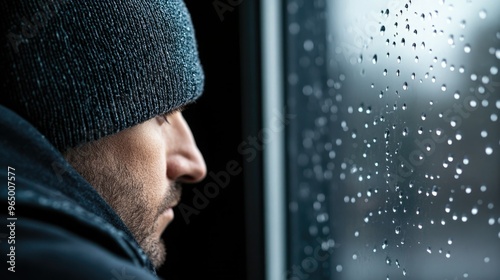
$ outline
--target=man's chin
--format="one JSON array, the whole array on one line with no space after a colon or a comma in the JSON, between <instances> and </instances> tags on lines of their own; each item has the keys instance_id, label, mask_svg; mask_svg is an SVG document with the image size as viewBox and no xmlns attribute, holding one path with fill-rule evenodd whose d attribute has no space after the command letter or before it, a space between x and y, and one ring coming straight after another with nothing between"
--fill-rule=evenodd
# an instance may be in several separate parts
<instances>
[{"instance_id":1,"label":"man's chin","mask_svg":"<svg viewBox=\"0 0 500 280\"><path fill-rule=\"evenodd\" d=\"M151 261L154 267L157 269L163 265L166 259L166 250L164 242L162 239L157 239L152 237L148 237L141 242L140 246L141 246Z\"/></svg>"}]
</instances>

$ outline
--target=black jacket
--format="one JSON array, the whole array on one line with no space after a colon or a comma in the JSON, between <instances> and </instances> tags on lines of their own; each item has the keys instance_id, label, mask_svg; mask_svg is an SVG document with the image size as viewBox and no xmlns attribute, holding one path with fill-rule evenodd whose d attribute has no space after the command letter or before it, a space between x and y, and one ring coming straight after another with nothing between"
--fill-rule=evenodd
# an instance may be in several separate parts
<instances>
[{"instance_id":1,"label":"black jacket","mask_svg":"<svg viewBox=\"0 0 500 280\"><path fill-rule=\"evenodd\" d=\"M89 279L128 280L157 279L153 266L122 221L102 198L65 160L62 156L32 125L10 110L0 105L0 198L2 202L0 210L0 256L1 266L0 279ZM9 271L13 265L15 272Z\"/></svg>"}]
</instances>

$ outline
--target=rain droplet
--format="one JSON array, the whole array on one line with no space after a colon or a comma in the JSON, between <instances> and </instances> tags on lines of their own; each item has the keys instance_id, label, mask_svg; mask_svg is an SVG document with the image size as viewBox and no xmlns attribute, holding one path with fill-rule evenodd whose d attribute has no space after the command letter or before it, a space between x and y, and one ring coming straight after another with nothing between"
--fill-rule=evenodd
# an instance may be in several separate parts
<instances>
[{"instance_id":1,"label":"rain droplet","mask_svg":"<svg viewBox=\"0 0 500 280\"><path fill-rule=\"evenodd\" d=\"M387 76L387 69L384 69L383 71L383 75L386 76Z\"/></svg>"},{"instance_id":2,"label":"rain droplet","mask_svg":"<svg viewBox=\"0 0 500 280\"><path fill-rule=\"evenodd\" d=\"M431 192L433 196L437 196L438 192L438 188L439 189L436 185L434 185Z\"/></svg>"},{"instance_id":3,"label":"rain droplet","mask_svg":"<svg viewBox=\"0 0 500 280\"><path fill-rule=\"evenodd\" d=\"M383 36L386 30L385 26L383 24L380 29L380 35L382 35Z\"/></svg>"},{"instance_id":4,"label":"rain droplet","mask_svg":"<svg viewBox=\"0 0 500 280\"><path fill-rule=\"evenodd\" d=\"M441 63L442 68L446 68L447 64L447 60L445 59L443 59Z\"/></svg>"},{"instance_id":5,"label":"rain droplet","mask_svg":"<svg viewBox=\"0 0 500 280\"><path fill-rule=\"evenodd\" d=\"M471 46L468 44L467 43L464 47L464 52L466 53L470 53L471 51Z\"/></svg>"},{"instance_id":6,"label":"rain droplet","mask_svg":"<svg viewBox=\"0 0 500 280\"><path fill-rule=\"evenodd\" d=\"M491 155L493 153L493 149L490 147L486 147L485 150L485 152L487 155Z\"/></svg>"},{"instance_id":7,"label":"rain droplet","mask_svg":"<svg viewBox=\"0 0 500 280\"><path fill-rule=\"evenodd\" d=\"M385 238L382 245L382 249L386 249L388 246L388 240L386 239Z\"/></svg>"},{"instance_id":8,"label":"rain droplet","mask_svg":"<svg viewBox=\"0 0 500 280\"><path fill-rule=\"evenodd\" d=\"M487 17L487 13L486 10L483 9L479 11L479 16L481 19L485 19Z\"/></svg>"},{"instance_id":9,"label":"rain droplet","mask_svg":"<svg viewBox=\"0 0 500 280\"><path fill-rule=\"evenodd\" d=\"M310 51L313 50L314 46L314 42L310 40L306 40L305 42L304 40L304 48L306 51Z\"/></svg>"},{"instance_id":10,"label":"rain droplet","mask_svg":"<svg viewBox=\"0 0 500 280\"><path fill-rule=\"evenodd\" d=\"M408 89L408 85L407 82L404 82L403 86L403 90L407 90Z\"/></svg>"},{"instance_id":11,"label":"rain droplet","mask_svg":"<svg viewBox=\"0 0 500 280\"><path fill-rule=\"evenodd\" d=\"M499 71L498 72L498 68L496 66L492 66L490 69L490 73L493 75L497 75Z\"/></svg>"},{"instance_id":12,"label":"rain droplet","mask_svg":"<svg viewBox=\"0 0 500 280\"><path fill-rule=\"evenodd\" d=\"M407 135L408 137L408 129L406 126L403 130L402 135L406 137Z\"/></svg>"},{"instance_id":13,"label":"rain droplet","mask_svg":"<svg viewBox=\"0 0 500 280\"><path fill-rule=\"evenodd\" d=\"M454 45L454 37L455 36L451 35L448 37L448 41L447 41L449 45Z\"/></svg>"},{"instance_id":14,"label":"rain droplet","mask_svg":"<svg viewBox=\"0 0 500 280\"><path fill-rule=\"evenodd\" d=\"M372 63L375 64L377 63L377 55L375 54L372 59Z\"/></svg>"},{"instance_id":15,"label":"rain droplet","mask_svg":"<svg viewBox=\"0 0 500 280\"><path fill-rule=\"evenodd\" d=\"M443 92L447 90L447 88L445 84L444 83L441 87L441 89Z\"/></svg>"}]
</instances>

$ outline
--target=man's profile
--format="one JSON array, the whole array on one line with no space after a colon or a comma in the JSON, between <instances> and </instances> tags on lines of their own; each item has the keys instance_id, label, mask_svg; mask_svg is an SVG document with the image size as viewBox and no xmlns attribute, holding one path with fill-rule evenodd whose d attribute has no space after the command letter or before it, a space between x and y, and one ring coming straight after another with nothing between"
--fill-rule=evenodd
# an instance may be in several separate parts
<instances>
[{"instance_id":1,"label":"man's profile","mask_svg":"<svg viewBox=\"0 0 500 280\"><path fill-rule=\"evenodd\" d=\"M4 207L0 212L0 221L10 227L2 226L0 238L3 279L119 279L125 277L136 279L155 279L155 270L165 262L166 250L160 236L173 218L173 210L180 199L182 184L199 182L207 175L205 163L181 111L201 95L204 79L190 15L182 0L139 0L81 1L73 0L36 1L21 0L1 2L0 30L1 34L0 76L0 151L2 188L0 194Z\"/></svg>"}]
</instances>

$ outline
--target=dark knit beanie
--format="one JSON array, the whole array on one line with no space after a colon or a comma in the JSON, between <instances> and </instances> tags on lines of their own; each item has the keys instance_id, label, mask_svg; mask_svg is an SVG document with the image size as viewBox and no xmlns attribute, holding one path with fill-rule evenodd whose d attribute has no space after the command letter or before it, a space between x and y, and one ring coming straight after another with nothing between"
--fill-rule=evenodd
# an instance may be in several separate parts
<instances>
[{"instance_id":1,"label":"dark knit beanie","mask_svg":"<svg viewBox=\"0 0 500 280\"><path fill-rule=\"evenodd\" d=\"M0 103L27 119L61 151L120 131L172 110L196 99L202 92L204 77L199 60L192 22L183 0L9 0L0 2L1 53L0 58Z\"/></svg>"}]
</instances>

